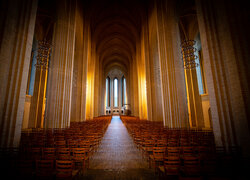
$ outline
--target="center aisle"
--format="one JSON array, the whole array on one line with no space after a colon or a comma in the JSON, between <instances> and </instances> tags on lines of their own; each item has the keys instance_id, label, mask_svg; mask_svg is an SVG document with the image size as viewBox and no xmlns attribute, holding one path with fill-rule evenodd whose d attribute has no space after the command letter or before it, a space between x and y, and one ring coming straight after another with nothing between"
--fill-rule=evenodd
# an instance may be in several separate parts
<instances>
[{"instance_id":1,"label":"center aisle","mask_svg":"<svg viewBox=\"0 0 250 180\"><path fill-rule=\"evenodd\" d=\"M156 179L153 170L148 168L148 163L143 159L141 154L134 144L132 139L129 134L126 128L123 124L119 116L114 116L106 132L98 149L94 154L90 160L90 164L89 168L83 176L88 179Z\"/></svg>"}]
</instances>

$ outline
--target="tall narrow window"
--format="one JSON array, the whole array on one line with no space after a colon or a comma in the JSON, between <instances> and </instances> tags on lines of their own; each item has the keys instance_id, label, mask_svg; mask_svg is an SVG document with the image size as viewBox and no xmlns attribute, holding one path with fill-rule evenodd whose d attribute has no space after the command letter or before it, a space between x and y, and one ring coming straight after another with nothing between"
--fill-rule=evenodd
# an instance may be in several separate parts
<instances>
[{"instance_id":1,"label":"tall narrow window","mask_svg":"<svg viewBox=\"0 0 250 180\"><path fill-rule=\"evenodd\" d=\"M123 95L123 104L126 104L126 80L127 79L123 78L123 93L122 91Z\"/></svg>"},{"instance_id":2,"label":"tall narrow window","mask_svg":"<svg viewBox=\"0 0 250 180\"><path fill-rule=\"evenodd\" d=\"M201 54L201 50L197 52L197 56L198 58L196 59L196 63L198 63L199 64L197 68L196 69L197 77L199 92L199 94L205 94L206 92L205 82L204 77L203 64Z\"/></svg>"},{"instance_id":3,"label":"tall narrow window","mask_svg":"<svg viewBox=\"0 0 250 180\"><path fill-rule=\"evenodd\" d=\"M202 85L203 89L203 94L206 94L207 92L206 81L204 71L204 64L202 54L202 48L199 52L200 67L201 69Z\"/></svg>"},{"instance_id":4,"label":"tall narrow window","mask_svg":"<svg viewBox=\"0 0 250 180\"><path fill-rule=\"evenodd\" d=\"M106 107L109 107L110 105L110 79L108 76L106 79Z\"/></svg>"},{"instance_id":5,"label":"tall narrow window","mask_svg":"<svg viewBox=\"0 0 250 180\"><path fill-rule=\"evenodd\" d=\"M124 102L124 93L123 95L124 89L124 77L123 75L121 82L121 89L122 87L121 92L122 92L121 95L122 107L125 103Z\"/></svg>"},{"instance_id":6,"label":"tall narrow window","mask_svg":"<svg viewBox=\"0 0 250 180\"><path fill-rule=\"evenodd\" d=\"M116 77L114 80L114 107L118 107L118 80Z\"/></svg>"},{"instance_id":7,"label":"tall narrow window","mask_svg":"<svg viewBox=\"0 0 250 180\"><path fill-rule=\"evenodd\" d=\"M195 48L198 50L194 52L194 53L197 58L196 57L196 62L198 65L196 69L197 77L197 79L199 91L200 96L202 94L206 94L207 90L206 92L206 84L205 79L203 66L202 49L200 38L199 34L196 39L197 43L195 44Z\"/></svg>"},{"instance_id":8,"label":"tall narrow window","mask_svg":"<svg viewBox=\"0 0 250 180\"><path fill-rule=\"evenodd\" d=\"M32 57L30 70L29 75L29 77L28 82L29 80L27 87L30 89L27 89L28 94L33 96L34 87L35 81L36 68L37 60L37 56L38 50L37 52L38 46L38 42L34 37L32 47Z\"/></svg>"}]
</instances>

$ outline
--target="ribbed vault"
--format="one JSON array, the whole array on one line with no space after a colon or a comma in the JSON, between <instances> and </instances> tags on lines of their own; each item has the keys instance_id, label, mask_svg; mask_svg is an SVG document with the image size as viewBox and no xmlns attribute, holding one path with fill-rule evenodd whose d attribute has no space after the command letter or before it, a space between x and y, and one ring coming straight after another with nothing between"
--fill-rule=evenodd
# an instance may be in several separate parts
<instances>
[{"instance_id":1,"label":"ribbed vault","mask_svg":"<svg viewBox=\"0 0 250 180\"><path fill-rule=\"evenodd\" d=\"M92 41L95 45L95 51L101 66L103 72L107 73L114 68L120 69L124 74L128 73L130 65L135 57L136 51L136 45L139 40L140 35L141 21L141 12L140 8L143 8L133 2L134 6L131 6L131 2L119 1L120 2L106 1L96 1L90 4L89 13L91 25L91 36Z\"/></svg>"}]
</instances>

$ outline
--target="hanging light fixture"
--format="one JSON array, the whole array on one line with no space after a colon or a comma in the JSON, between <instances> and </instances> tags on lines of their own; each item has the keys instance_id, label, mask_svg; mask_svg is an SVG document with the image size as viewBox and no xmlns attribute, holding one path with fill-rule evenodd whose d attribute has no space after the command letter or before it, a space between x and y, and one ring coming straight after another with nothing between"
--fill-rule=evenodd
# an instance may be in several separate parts
<instances>
[{"instance_id":1,"label":"hanging light fixture","mask_svg":"<svg viewBox=\"0 0 250 180\"><path fill-rule=\"evenodd\" d=\"M36 66L37 68L46 69L48 68L48 64L50 55L51 48L51 44L45 40L40 40L42 41L38 41L38 48L37 61Z\"/></svg>"},{"instance_id":2,"label":"hanging light fixture","mask_svg":"<svg viewBox=\"0 0 250 180\"><path fill-rule=\"evenodd\" d=\"M184 64L184 68L187 69L195 69L198 65L198 63L196 63L196 59L198 58L196 54L195 56L195 53L197 50L194 46L196 42L193 40L186 40L184 41L183 41L181 45L182 51L182 56Z\"/></svg>"}]
</instances>

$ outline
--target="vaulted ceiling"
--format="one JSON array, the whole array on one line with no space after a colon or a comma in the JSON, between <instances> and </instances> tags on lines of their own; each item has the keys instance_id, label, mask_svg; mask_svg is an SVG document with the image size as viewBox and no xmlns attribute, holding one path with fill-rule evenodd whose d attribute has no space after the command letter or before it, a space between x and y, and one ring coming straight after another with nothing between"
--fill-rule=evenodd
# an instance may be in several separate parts
<instances>
[{"instance_id":1,"label":"vaulted ceiling","mask_svg":"<svg viewBox=\"0 0 250 180\"><path fill-rule=\"evenodd\" d=\"M117 68L126 73L128 72L130 65L134 58L136 53L136 44L139 40L142 23L142 15L145 9L143 4L139 4L139 2L133 1L127 1L94 1L89 4L90 8L88 8L88 14L90 18L91 28L92 43L94 43L96 48L96 53L98 58L102 65L104 72L109 71L114 68Z\"/></svg>"}]
</instances>

